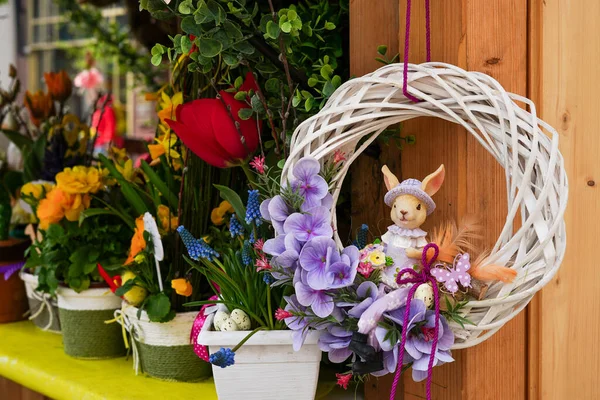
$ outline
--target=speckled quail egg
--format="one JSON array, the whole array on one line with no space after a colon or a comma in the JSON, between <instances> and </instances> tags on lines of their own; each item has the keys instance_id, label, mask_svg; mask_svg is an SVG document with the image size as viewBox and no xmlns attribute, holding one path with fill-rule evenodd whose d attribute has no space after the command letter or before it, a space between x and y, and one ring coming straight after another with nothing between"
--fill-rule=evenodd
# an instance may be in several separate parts
<instances>
[{"instance_id":1,"label":"speckled quail egg","mask_svg":"<svg viewBox=\"0 0 600 400\"><path fill-rule=\"evenodd\" d=\"M235 309L231 312L230 319L232 320L236 323L240 330L249 330L251 327L251 322L249 316L243 311L239 309Z\"/></svg>"},{"instance_id":2,"label":"speckled quail egg","mask_svg":"<svg viewBox=\"0 0 600 400\"><path fill-rule=\"evenodd\" d=\"M230 315L227 312L223 311L217 311L215 314L213 321L213 325L215 329L215 330L219 331L222 330L222 326L225 321L229 319Z\"/></svg>"},{"instance_id":3,"label":"speckled quail egg","mask_svg":"<svg viewBox=\"0 0 600 400\"><path fill-rule=\"evenodd\" d=\"M236 331L240 330L238 326L235 321L234 321L230 318L226 319L221 326L221 331Z\"/></svg>"},{"instance_id":4,"label":"speckled quail egg","mask_svg":"<svg viewBox=\"0 0 600 400\"><path fill-rule=\"evenodd\" d=\"M432 286L429 284L421 284L417 289L414 294L413 299L418 299L423 301L427 308L431 307L434 302L434 295Z\"/></svg>"}]
</instances>

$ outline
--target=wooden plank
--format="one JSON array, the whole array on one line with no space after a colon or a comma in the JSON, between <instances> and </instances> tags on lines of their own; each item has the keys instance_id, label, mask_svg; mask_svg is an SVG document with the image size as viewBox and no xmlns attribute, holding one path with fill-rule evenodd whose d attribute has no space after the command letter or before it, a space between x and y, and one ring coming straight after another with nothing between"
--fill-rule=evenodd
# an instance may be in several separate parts
<instances>
[{"instance_id":1,"label":"wooden plank","mask_svg":"<svg viewBox=\"0 0 600 400\"><path fill-rule=\"evenodd\" d=\"M395 55L398 51L398 35L399 25L397 0L378 0L376 5L370 0L352 0L350 4L350 68L351 74L359 76L375 70L382 65L374 59L377 55L376 49L378 45L388 45L388 54ZM362 223L369 223L371 234L378 236L385 232L387 225L385 221L389 215L389 210L383 201L384 187L381 177L381 166L386 163L396 171L400 168L400 155L397 148L385 146L381 149L381 154L370 156L363 153L353 164L349 178L352 182L352 228L355 232ZM371 377L365 385L365 395L367 399L381 399L389 397L391 379Z\"/></svg>"},{"instance_id":2,"label":"wooden plank","mask_svg":"<svg viewBox=\"0 0 600 400\"><path fill-rule=\"evenodd\" d=\"M580 399L599 399L598 378L600 371L600 320L598 316L600 312L600 281L594 249L598 246L600 210L600 164L597 159L600 148L600 137L597 132L600 121L598 90L600 83L598 64L600 60L600 37L597 33L600 14L600 2L593 0L572 1L568 0L544 0L542 13L543 31L543 60L542 81L543 89L542 118L555 127L560 135L560 147L564 158L570 185L569 204L566 215L568 244L566 257L558 275L542 292L541 300L540 331L541 398L545 400Z\"/></svg>"},{"instance_id":3,"label":"wooden plank","mask_svg":"<svg viewBox=\"0 0 600 400\"><path fill-rule=\"evenodd\" d=\"M33 391L14 382L6 378L0 377L0 399L13 400L51 400L43 395Z\"/></svg>"}]
</instances>

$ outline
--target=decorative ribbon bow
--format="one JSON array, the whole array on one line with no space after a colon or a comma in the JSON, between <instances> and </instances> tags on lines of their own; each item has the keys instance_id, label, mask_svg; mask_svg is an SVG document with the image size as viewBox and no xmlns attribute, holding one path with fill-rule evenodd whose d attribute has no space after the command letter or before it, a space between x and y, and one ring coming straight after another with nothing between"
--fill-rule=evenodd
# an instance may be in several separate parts
<instances>
[{"instance_id":1,"label":"decorative ribbon bow","mask_svg":"<svg viewBox=\"0 0 600 400\"><path fill-rule=\"evenodd\" d=\"M434 243L429 243L424 248L422 254L422 271L418 272L411 268L402 269L397 276L397 282L399 285L408 284L413 284L407 295L403 324L402 334L398 359L398 364L391 389L390 400L394 400L398 383L402 370L402 365L404 356L407 333L406 327L408 326L410 311L410 305L414 294L418 288L423 284L431 283L434 294L435 320L434 334L427 372L426 393L427 400L431 400L431 391L432 371L438 342L440 309L439 298L439 293L436 280L431 274L431 267L439 255L439 247ZM430 248L434 248L434 254L430 261L427 260L427 253ZM405 273L413 276L408 278L402 278Z\"/></svg>"},{"instance_id":2,"label":"decorative ribbon bow","mask_svg":"<svg viewBox=\"0 0 600 400\"><path fill-rule=\"evenodd\" d=\"M47 308L49 315L49 320L46 326L41 330L49 330L52 325L54 321L54 314L52 306L57 304L54 300L50 300L51 298L49 294L41 294L35 291L31 291L31 295L33 299L42 302L36 312L32 314L29 318L29 320L33 320L42 314L42 312Z\"/></svg>"},{"instance_id":3,"label":"decorative ribbon bow","mask_svg":"<svg viewBox=\"0 0 600 400\"><path fill-rule=\"evenodd\" d=\"M121 309L114 310L114 319L104 322L107 323L112 323L116 322L122 327L122 331L124 343L127 350L132 349L132 352L134 363L135 374L138 375L140 369L140 360L139 353L136 342L138 337L135 326L128 317L124 311L126 306ZM131 341L132 345L130 347L127 335L128 333L131 337Z\"/></svg>"}]
</instances>

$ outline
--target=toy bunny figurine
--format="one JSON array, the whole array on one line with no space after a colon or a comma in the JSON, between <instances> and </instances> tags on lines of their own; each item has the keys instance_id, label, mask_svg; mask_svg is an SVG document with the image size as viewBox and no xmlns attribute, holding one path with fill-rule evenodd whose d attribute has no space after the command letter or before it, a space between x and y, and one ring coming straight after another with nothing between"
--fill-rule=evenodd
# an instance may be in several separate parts
<instances>
[{"instance_id":1,"label":"toy bunny figurine","mask_svg":"<svg viewBox=\"0 0 600 400\"><path fill-rule=\"evenodd\" d=\"M410 287L398 287L396 280L397 272L406 267L410 267L419 262L410 263L410 258L419 259L424 246L427 245L426 234L420 227L435 208L435 203L431 197L438 191L444 180L445 170L442 164L438 170L428 176L421 182L415 179L408 179L400 183L385 165L382 169L386 186L388 190L384 198L385 203L391 207L391 217L394 223L381 238L386 248L385 253L394 259L394 265L383 270L381 276L382 282L393 290L388 293L384 294L372 303L363 313L358 322L358 331L353 333L349 348L358 356L353 365L353 372L360 374L382 371L383 367L383 354L380 350L375 337L375 329L384 313L405 306ZM431 286L422 285L424 291L431 290ZM422 299L427 304L429 295L425 294ZM415 298L422 295L415 292Z\"/></svg>"},{"instance_id":2,"label":"toy bunny figurine","mask_svg":"<svg viewBox=\"0 0 600 400\"><path fill-rule=\"evenodd\" d=\"M381 276L382 282L393 288L397 288L396 279L397 271L405 267L409 267L412 265L405 265L412 259L419 259L422 249L428 242L426 238L427 233L419 228L434 210L436 206L431 196L437 192L443 183L445 174L444 164L440 166L435 172L429 175L421 182L416 179L408 179L400 183L395 175L384 165L382 169L387 190L384 200L391 209L391 218L395 225L388 226L388 231L381 238L386 248L385 253L394 259L394 266L384 269Z\"/></svg>"}]
</instances>

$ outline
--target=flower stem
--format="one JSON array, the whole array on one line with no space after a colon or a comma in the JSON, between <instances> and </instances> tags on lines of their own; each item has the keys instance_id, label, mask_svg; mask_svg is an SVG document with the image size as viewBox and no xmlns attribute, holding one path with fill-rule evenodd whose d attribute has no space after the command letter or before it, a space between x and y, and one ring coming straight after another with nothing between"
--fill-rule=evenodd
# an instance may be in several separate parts
<instances>
[{"instance_id":1,"label":"flower stem","mask_svg":"<svg viewBox=\"0 0 600 400\"><path fill-rule=\"evenodd\" d=\"M256 189L258 186L254 180L254 177L252 172L248 166L247 163L242 163L244 164L240 164L240 166L242 169L249 182L250 186L254 189Z\"/></svg>"},{"instance_id":2,"label":"flower stem","mask_svg":"<svg viewBox=\"0 0 600 400\"><path fill-rule=\"evenodd\" d=\"M267 296L268 316L268 322L270 326L270 329L273 330L274 328L273 315L271 301L271 290L270 285L267 285Z\"/></svg>"},{"instance_id":3,"label":"flower stem","mask_svg":"<svg viewBox=\"0 0 600 400\"><path fill-rule=\"evenodd\" d=\"M251 332L241 341L232 349L233 352L237 351L241 346L247 342L253 335L259 331L267 329L267 327L265 326L262 326L258 327Z\"/></svg>"}]
</instances>

